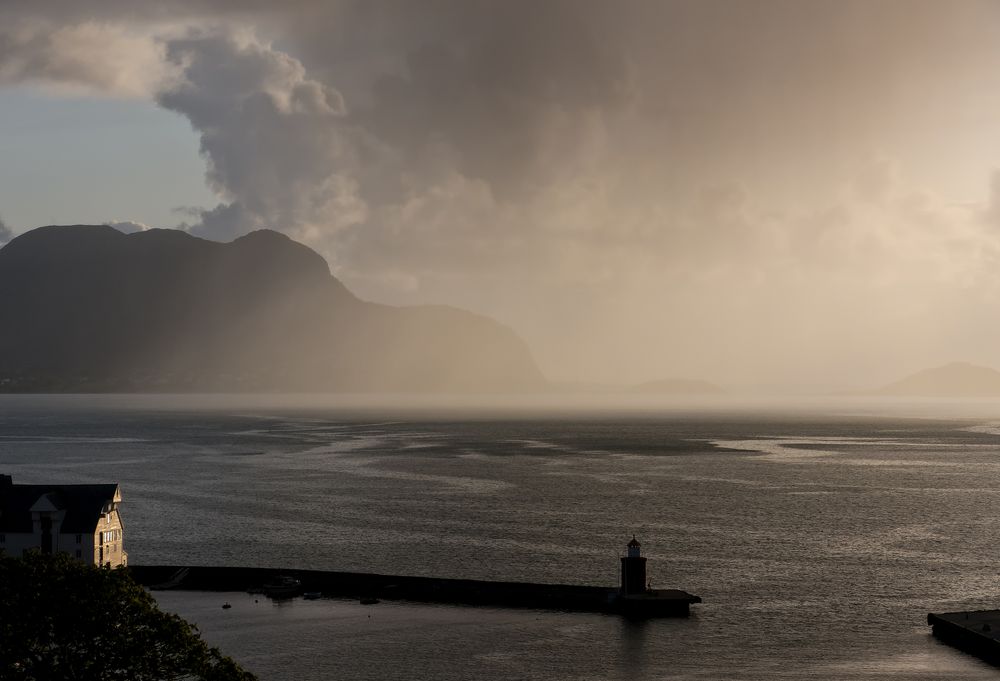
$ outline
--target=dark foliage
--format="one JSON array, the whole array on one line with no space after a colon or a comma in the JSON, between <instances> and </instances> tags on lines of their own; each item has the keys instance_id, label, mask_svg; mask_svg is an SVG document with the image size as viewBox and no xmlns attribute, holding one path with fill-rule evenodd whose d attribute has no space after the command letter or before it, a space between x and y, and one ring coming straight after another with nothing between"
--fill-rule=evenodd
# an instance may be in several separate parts
<instances>
[{"instance_id":1,"label":"dark foliage","mask_svg":"<svg viewBox=\"0 0 1000 681\"><path fill-rule=\"evenodd\" d=\"M179 617L159 610L153 598L122 569L99 568L59 555L30 554L20 559L0 556L0 679L32 681L129 681L191 679L211 681L251 681L255 677L202 641L195 627Z\"/></svg>"}]
</instances>

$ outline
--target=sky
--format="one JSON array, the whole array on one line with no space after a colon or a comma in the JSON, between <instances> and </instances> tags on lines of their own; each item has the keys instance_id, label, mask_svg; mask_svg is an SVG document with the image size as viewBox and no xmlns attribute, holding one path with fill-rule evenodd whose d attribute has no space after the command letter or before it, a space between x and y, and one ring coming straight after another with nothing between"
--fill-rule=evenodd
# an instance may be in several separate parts
<instances>
[{"instance_id":1,"label":"sky","mask_svg":"<svg viewBox=\"0 0 1000 681\"><path fill-rule=\"evenodd\" d=\"M431 0L251 1L1 0L0 19L0 241L45 223L114 223L127 230L167 226L225 242L256 228L278 229L318 250L345 284L362 298L394 304L444 303L487 314L512 327L528 342L542 370L552 380L630 383L671 377L700 378L743 390L833 390L876 386L922 368L958 360L1000 366L1000 3L971 0L630 0Z\"/></svg>"}]
</instances>

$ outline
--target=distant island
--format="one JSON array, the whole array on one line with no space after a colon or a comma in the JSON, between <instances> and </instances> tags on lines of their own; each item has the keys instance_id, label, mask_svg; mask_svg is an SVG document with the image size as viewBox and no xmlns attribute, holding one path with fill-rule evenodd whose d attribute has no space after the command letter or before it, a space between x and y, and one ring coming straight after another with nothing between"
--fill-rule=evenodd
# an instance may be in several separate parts
<instances>
[{"instance_id":1,"label":"distant island","mask_svg":"<svg viewBox=\"0 0 1000 681\"><path fill-rule=\"evenodd\" d=\"M691 396L722 395L727 392L717 385L704 380L692 379L669 378L641 383L630 387L627 392L635 393L665 395Z\"/></svg>"},{"instance_id":2,"label":"distant island","mask_svg":"<svg viewBox=\"0 0 1000 681\"><path fill-rule=\"evenodd\" d=\"M504 392L535 391L547 386L526 345L512 330L486 317L447 306L394 307L360 300L331 274L322 256L278 232L256 231L227 244L204 240L178 230L151 230L127 235L107 225L45 226L21 235L0 248L0 392L230 392L249 391Z\"/></svg>"},{"instance_id":3,"label":"distant island","mask_svg":"<svg viewBox=\"0 0 1000 681\"><path fill-rule=\"evenodd\" d=\"M921 397L1000 397L1000 372L991 368L960 362L955 362L944 366L922 370L909 376L873 391L875 395Z\"/></svg>"}]
</instances>

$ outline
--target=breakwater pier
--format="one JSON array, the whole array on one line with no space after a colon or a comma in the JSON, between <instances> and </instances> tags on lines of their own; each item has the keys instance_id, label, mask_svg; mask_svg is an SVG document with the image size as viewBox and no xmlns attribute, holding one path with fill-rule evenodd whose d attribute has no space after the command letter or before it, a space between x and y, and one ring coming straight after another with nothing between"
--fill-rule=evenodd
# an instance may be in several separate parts
<instances>
[{"instance_id":1,"label":"breakwater pier","mask_svg":"<svg viewBox=\"0 0 1000 681\"><path fill-rule=\"evenodd\" d=\"M651 589L646 576L646 557L642 556L641 545L634 535L620 559L621 582L619 587L532 583L390 575L370 573L242 567L168 566L130 565L129 570L139 583L152 589L175 589L199 591L229 591L240 590L263 593L273 598L285 598L305 594L315 597L351 598L367 602L376 602L383 599L449 604L622 614L631 617L684 617L690 614L690 605L701 602L701 598L679 589Z\"/></svg>"},{"instance_id":2,"label":"breakwater pier","mask_svg":"<svg viewBox=\"0 0 1000 681\"><path fill-rule=\"evenodd\" d=\"M934 636L943 642L992 664L1000 666L1000 610L983 610L979 611L967 611L933 614L928 614L927 620Z\"/></svg>"},{"instance_id":3,"label":"breakwater pier","mask_svg":"<svg viewBox=\"0 0 1000 681\"><path fill-rule=\"evenodd\" d=\"M701 602L699 597L677 589L656 590L634 595L625 595L617 588L590 586L456 579L375 574L369 573L242 567L223 567L162 565L156 566L131 565L128 569L139 583L147 587L200 591L263 591L264 586L284 577L293 577L301 583L301 592L314 592L333 598L399 600L445 604L542 609L567 611L609 613L643 617L681 617L689 615L689 605Z\"/></svg>"}]
</instances>

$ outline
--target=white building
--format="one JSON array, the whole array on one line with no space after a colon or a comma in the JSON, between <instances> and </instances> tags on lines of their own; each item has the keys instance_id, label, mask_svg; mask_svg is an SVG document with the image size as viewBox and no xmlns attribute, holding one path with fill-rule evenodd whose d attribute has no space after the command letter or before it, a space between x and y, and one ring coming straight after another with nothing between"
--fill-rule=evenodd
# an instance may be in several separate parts
<instances>
[{"instance_id":1,"label":"white building","mask_svg":"<svg viewBox=\"0 0 1000 681\"><path fill-rule=\"evenodd\" d=\"M14 484L11 476L0 475L0 550L11 556L20 557L26 552L36 550L44 554L62 552L89 563L114 567L127 565L127 555L123 548L123 526L118 509L122 499L118 484L72 485L34 485Z\"/></svg>"}]
</instances>

